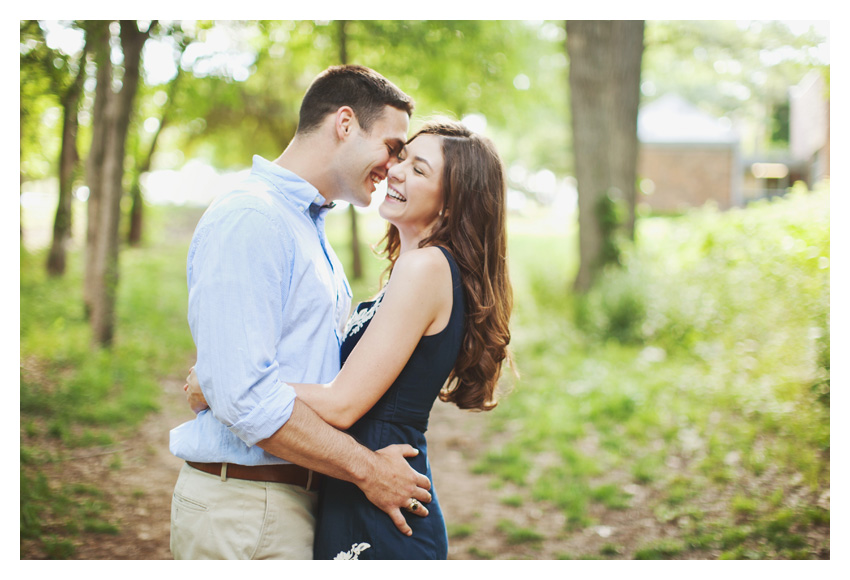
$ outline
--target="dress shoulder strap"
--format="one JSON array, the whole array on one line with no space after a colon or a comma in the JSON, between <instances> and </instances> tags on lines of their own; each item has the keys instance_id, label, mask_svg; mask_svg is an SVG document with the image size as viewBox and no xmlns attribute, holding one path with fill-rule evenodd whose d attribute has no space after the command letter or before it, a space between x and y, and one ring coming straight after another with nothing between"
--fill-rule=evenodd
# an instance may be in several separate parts
<instances>
[{"instance_id":1,"label":"dress shoulder strap","mask_svg":"<svg viewBox=\"0 0 850 580\"><path fill-rule=\"evenodd\" d=\"M456 290L460 286L461 280L459 268L451 252L446 248L442 246L435 246L440 249L446 258L449 263L452 275L453 286Z\"/></svg>"}]
</instances>

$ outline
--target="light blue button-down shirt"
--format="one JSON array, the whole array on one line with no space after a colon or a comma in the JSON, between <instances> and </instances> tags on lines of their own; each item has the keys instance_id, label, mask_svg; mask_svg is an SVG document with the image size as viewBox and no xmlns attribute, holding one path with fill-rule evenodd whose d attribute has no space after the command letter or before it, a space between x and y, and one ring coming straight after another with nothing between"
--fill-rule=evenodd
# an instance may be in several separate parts
<instances>
[{"instance_id":1,"label":"light blue button-down shirt","mask_svg":"<svg viewBox=\"0 0 850 580\"><path fill-rule=\"evenodd\" d=\"M187 259L187 275L189 296L188 321L197 349L196 373L211 409L171 431L170 451L182 459L201 462L223 462L250 465L284 462L254 445L269 437L290 418L296 394L287 383L323 383L332 380L340 370L339 349L351 303L351 291L341 266L324 233L325 200L312 185L280 166L255 155L250 175L239 188L216 199L206 211L195 231Z\"/></svg>"}]
</instances>

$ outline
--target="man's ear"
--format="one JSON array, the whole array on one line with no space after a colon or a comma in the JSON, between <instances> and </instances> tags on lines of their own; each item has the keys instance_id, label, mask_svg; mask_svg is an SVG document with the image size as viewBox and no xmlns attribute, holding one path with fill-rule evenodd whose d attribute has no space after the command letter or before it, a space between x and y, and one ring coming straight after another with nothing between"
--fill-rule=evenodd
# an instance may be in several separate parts
<instances>
[{"instance_id":1,"label":"man's ear","mask_svg":"<svg viewBox=\"0 0 850 580\"><path fill-rule=\"evenodd\" d=\"M335 115L335 133L338 140L345 140L350 136L359 125L353 110L348 106L342 106L337 111Z\"/></svg>"}]
</instances>

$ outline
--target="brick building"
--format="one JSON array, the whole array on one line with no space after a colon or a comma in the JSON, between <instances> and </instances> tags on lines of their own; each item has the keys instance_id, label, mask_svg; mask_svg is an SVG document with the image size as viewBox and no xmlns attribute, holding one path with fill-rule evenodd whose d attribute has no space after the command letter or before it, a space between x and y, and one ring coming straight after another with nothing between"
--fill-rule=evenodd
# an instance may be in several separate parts
<instances>
[{"instance_id":1,"label":"brick building","mask_svg":"<svg viewBox=\"0 0 850 580\"><path fill-rule=\"evenodd\" d=\"M639 153L638 158L638 203L648 204L655 212L678 212L690 207L699 207L711 199L722 209L742 205L739 137L729 124L706 114L676 95L666 95L641 108L638 118Z\"/></svg>"}]
</instances>

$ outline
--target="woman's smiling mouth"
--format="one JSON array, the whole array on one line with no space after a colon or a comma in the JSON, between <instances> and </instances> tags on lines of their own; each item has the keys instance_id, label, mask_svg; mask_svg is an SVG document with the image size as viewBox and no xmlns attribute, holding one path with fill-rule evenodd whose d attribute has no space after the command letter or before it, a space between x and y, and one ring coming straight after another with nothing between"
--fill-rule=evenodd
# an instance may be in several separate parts
<instances>
[{"instance_id":1,"label":"woman's smiling mouth","mask_svg":"<svg viewBox=\"0 0 850 580\"><path fill-rule=\"evenodd\" d=\"M406 198L400 194L397 190L390 186L387 186L387 196L395 200L402 202L407 202Z\"/></svg>"}]
</instances>

